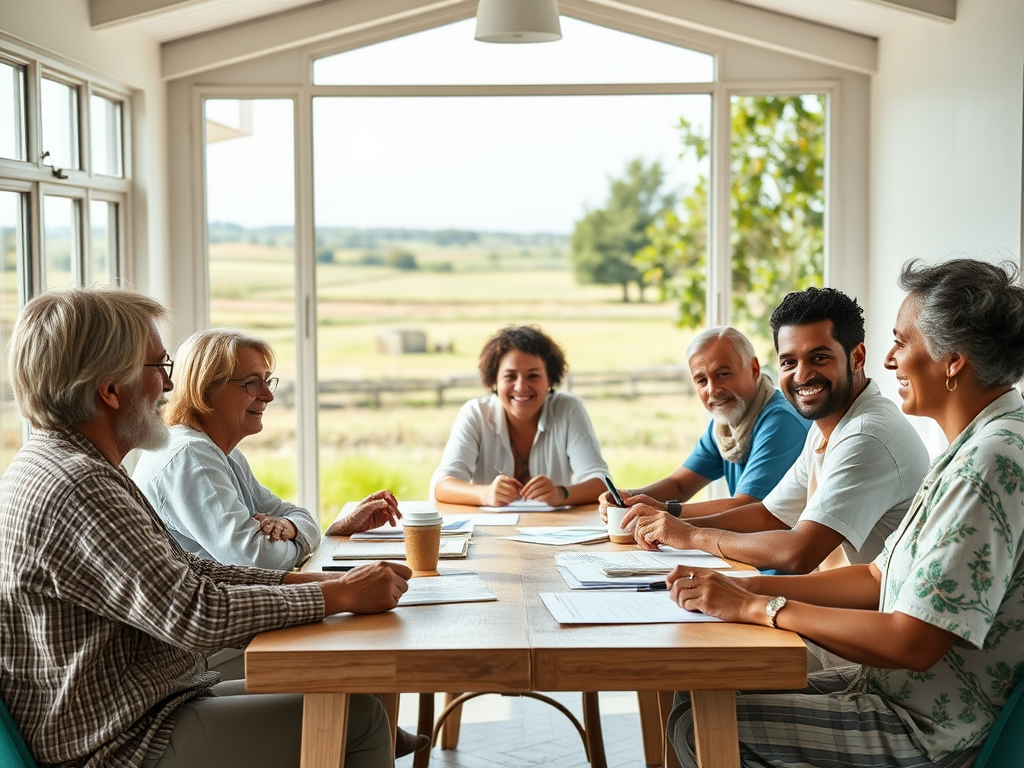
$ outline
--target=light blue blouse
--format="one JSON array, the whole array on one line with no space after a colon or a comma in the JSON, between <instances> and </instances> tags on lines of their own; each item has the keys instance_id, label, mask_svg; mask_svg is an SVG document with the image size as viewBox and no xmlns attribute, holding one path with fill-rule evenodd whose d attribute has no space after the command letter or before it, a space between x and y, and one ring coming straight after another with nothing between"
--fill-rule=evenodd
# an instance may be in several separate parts
<instances>
[{"instance_id":1,"label":"light blue blouse","mask_svg":"<svg viewBox=\"0 0 1024 768\"><path fill-rule=\"evenodd\" d=\"M237 448L226 456L206 434L178 425L170 428L170 440L163 449L143 452L133 474L133 478L181 546L190 553L227 564L286 570L292 568L316 547L321 537L320 526L308 511L282 500L256 480L244 456ZM286 519L295 525L298 534L290 541L270 541L260 532L259 523L252 517L258 513Z\"/></svg>"}]
</instances>

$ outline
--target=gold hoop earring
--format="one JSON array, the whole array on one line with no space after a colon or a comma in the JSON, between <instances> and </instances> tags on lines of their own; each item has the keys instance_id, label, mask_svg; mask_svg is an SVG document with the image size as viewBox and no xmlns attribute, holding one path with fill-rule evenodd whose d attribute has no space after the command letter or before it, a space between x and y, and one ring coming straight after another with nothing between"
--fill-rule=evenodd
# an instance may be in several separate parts
<instances>
[{"instance_id":1,"label":"gold hoop earring","mask_svg":"<svg viewBox=\"0 0 1024 768\"><path fill-rule=\"evenodd\" d=\"M947 391L952 392L956 390L957 386L957 382L954 375L954 377L947 377L946 383L946 387ZM952 386L950 386L950 382L952 382Z\"/></svg>"}]
</instances>

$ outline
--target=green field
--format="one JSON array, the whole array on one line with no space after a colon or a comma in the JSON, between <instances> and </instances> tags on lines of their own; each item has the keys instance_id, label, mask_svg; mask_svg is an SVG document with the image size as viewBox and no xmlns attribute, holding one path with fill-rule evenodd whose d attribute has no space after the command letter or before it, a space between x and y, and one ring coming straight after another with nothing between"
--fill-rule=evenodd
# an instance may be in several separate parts
<instances>
[{"instance_id":1,"label":"green field","mask_svg":"<svg viewBox=\"0 0 1024 768\"><path fill-rule=\"evenodd\" d=\"M478 351L492 332L509 323L537 323L564 347L572 370L583 373L626 371L650 366L683 364L685 349L694 332L675 327L673 306L654 303L622 303L620 286L579 286L565 261L553 258L551 247L500 252L493 247L427 246L405 243L402 247L415 252L418 263L443 262L453 264L452 271L404 270L355 263L358 253L338 250L334 262L317 264L318 369L320 381L431 378L475 374ZM402 498L424 498L457 409L465 398L485 393L480 386L448 394L440 408L433 392L383 396L379 408L354 395L321 408L319 426L322 518L329 520L343 502L387 486ZM630 397L620 388L578 390L585 401L614 477L624 488L642 484L667 474L685 457L707 422L696 396L681 390ZM295 378L293 256L289 248L238 242L211 245L211 315L214 324L244 327L269 339L276 350L283 392ZM295 493L295 415L282 396L268 413L264 432L241 445L261 480L287 498ZM386 354L378 351L378 333L398 328L424 331L430 349L436 344L449 351L420 354Z\"/></svg>"}]
</instances>

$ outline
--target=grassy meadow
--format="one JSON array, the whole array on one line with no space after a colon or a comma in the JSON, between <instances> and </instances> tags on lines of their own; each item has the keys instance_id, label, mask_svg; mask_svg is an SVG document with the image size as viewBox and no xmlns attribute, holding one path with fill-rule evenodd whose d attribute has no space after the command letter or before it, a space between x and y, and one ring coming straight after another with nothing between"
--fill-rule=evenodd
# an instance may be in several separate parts
<instances>
[{"instance_id":1,"label":"grassy meadow","mask_svg":"<svg viewBox=\"0 0 1024 768\"><path fill-rule=\"evenodd\" d=\"M673 306L654 303L622 302L619 286L577 286L563 248L507 246L487 241L470 245L388 244L415 254L417 270L364 264L366 249L334 248L332 260L320 258L317 265L318 368L320 383L344 380L421 379L475 375L478 351L491 334L508 323L536 323L563 346L573 372L621 372L651 366L684 364L684 351L693 333L675 327ZM425 498L456 412L465 399L485 393L479 384L448 392L441 407L434 391L382 395L379 408L365 395L323 396L319 416L321 518L327 524L343 503L385 486L406 499ZM276 372L282 379L277 401L268 411L263 432L240 444L261 480L285 498L295 497L295 414L286 395L295 378L293 251L285 246L247 242L223 242L210 245L212 323L246 328L270 340L279 358ZM616 482L625 487L640 485L666 475L681 462L707 423L696 396L678 387L645 388L634 398L618 386L576 389L584 399ZM418 354L388 354L378 349L378 333L396 329L424 331L430 352Z\"/></svg>"}]
</instances>

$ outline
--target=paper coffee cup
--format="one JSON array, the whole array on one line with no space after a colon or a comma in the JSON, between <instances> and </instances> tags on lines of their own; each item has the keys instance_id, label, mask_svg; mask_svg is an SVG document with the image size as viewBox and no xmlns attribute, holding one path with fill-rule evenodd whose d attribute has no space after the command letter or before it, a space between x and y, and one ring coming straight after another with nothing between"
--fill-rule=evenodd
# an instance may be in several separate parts
<instances>
[{"instance_id":1,"label":"paper coffee cup","mask_svg":"<svg viewBox=\"0 0 1024 768\"><path fill-rule=\"evenodd\" d=\"M622 519L630 508L613 506L608 506L606 510L608 526L608 534L611 542L619 544L631 544L635 543L634 535L635 519L630 522L624 530L621 526Z\"/></svg>"},{"instance_id":2,"label":"paper coffee cup","mask_svg":"<svg viewBox=\"0 0 1024 768\"><path fill-rule=\"evenodd\" d=\"M419 511L403 513L402 520L407 564L414 571L435 571L438 564L442 519L436 511Z\"/></svg>"}]
</instances>

